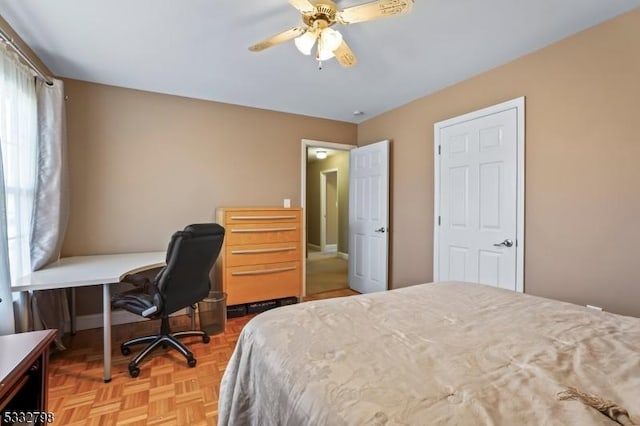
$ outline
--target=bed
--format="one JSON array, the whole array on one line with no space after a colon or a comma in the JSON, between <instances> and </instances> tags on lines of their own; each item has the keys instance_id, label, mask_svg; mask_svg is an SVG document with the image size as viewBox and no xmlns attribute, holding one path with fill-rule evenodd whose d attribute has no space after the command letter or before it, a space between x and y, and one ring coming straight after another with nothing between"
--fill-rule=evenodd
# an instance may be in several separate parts
<instances>
[{"instance_id":1,"label":"bed","mask_svg":"<svg viewBox=\"0 0 640 426\"><path fill-rule=\"evenodd\" d=\"M507 424L565 425L616 424L640 424L640 319L602 312L571 304L512 292L478 284L448 282L417 285L381 293L310 302L280 308L257 315L244 328L222 379L219 397L219 425L423 425L427 424L490 425ZM608 401L609 417L588 404L587 396Z\"/></svg>"}]
</instances>

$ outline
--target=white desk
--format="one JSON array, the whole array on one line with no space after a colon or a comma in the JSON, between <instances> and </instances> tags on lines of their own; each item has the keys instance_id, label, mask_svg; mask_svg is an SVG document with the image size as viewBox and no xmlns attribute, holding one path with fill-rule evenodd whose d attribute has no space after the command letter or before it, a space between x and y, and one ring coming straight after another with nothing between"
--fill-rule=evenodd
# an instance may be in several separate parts
<instances>
[{"instance_id":1,"label":"white desk","mask_svg":"<svg viewBox=\"0 0 640 426\"><path fill-rule=\"evenodd\" d=\"M42 269L19 278L12 288L12 292L23 292L31 290L40 290L70 288L93 285L103 285L103 317L104 381L108 383L111 379L111 305L110 284L118 282L127 274L150 268L164 265L166 252L161 252L153 252L118 254L68 257L51 264ZM73 300L72 306L76 305Z\"/></svg>"}]
</instances>

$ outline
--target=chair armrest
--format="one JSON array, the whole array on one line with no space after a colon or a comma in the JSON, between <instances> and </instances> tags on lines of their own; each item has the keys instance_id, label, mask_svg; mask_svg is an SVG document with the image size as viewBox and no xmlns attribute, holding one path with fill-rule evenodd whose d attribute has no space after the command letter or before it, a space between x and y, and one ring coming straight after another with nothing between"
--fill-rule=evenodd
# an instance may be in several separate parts
<instances>
[{"instance_id":1,"label":"chair armrest","mask_svg":"<svg viewBox=\"0 0 640 426\"><path fill-rule=\"evenodd\" d=\"M142 311L141 315L144 317L147 317L153 314L158 311L158 307L156 306L151 306L151 307L143 311Z\"/></svg>"},{"instance_id":2,"label":"chair armrest","mask_svg":"<svg viewBox=\"0 0 640 426\"><path fill-rule=\"evenodd\" d=\"M137 287L145 287L154 284L156 278L158 274L164 267L155 267L127 275L122 278L121 282L125 282L133 285Z\"/></svg>"}]
</instances>

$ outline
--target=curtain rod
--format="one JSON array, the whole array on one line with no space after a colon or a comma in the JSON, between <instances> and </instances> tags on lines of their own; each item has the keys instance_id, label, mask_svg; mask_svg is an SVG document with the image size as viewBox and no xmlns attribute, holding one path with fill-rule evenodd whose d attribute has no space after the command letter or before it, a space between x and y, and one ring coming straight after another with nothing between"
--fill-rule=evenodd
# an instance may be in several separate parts
<instances>
[{"instance_id":1,"label":"curtain rod","mask_svg":"<svg viewBox=\"0 0 640 426\"><path fill-rule=\"evenodd\" d=\"M42 78L49 86L53 85L52 79L42 72L39 68L22 50L14 41L12 37L7 34L1 27L0 29L0 39L5 42L6 42L8 46L12 48L29 67L36 73L38 77Z\"/></svg>"}]
</instances>

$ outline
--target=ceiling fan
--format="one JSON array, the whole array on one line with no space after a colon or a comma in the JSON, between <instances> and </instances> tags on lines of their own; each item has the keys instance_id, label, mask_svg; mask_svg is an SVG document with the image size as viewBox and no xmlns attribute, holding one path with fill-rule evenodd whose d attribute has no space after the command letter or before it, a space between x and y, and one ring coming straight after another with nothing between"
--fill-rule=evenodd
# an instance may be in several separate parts
<instances>
[{"instance_id":1,"label":"ceiling fan","mask_svg":"<svg viewBox=\"0 0 640 426\"><path fill-rule=\"evenodd\" d=\"M339 32L330 28L337 23L344 24L358 23L395 15L408 13L412 9L414 0L378 0L339 10L336 4L330 0L289 0L290 4L296 8L302 15L302 20L305 25L295 27L275 35L250 47L250 51L257 52L292 39L300 52L309 56L317 41L316 58L319 62L335 57L343 67L352 67L357 63L357 59Z\"/></svg>"}]
</instances>

